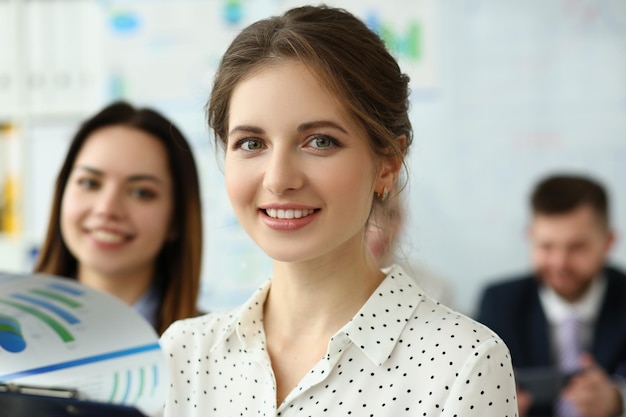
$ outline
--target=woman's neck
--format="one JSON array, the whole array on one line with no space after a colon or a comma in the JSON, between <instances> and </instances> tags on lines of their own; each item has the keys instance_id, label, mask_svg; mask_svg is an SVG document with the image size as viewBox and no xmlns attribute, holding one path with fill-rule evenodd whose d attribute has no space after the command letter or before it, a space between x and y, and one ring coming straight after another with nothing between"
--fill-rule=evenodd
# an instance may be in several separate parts
<instances>
[{"instance_id":1,"label":"woman's neck","mask_svg":"<svg viewBox=\"0 0 626 417\"><path fill-rule=\"evenodd\" d=\"M263 321L268 350L277 384L277 404L281 403L303 377L324 356L330 338L354 316L384 278L373 259L363 250L363 257L347 256L335 256L330 260L317 260L298 263L275 263L271 287L264 305L264 316Z\"/></svg>"},{"instance_id":2,"label":"woman's neck","mask_svg":"<svg viewBox=\"0 0 626 417\"><path fill-rule=\"evenodd\" d=\"M355 315L384 278L384 274L379 269L373 259L363 252L363 257L358 259L351 257L337 257L333 260L326 262L318 260L301 263L283 263L275 262L271 289L264 307L264 325L277 329L285 337L300 333L305 329L310 333L322 335L333 334Z\"/></svg>"},{"instance_id":3,"label":"woman's neck","mask_svg":"<svg viewBox=\"0 0 626 417\"><path fill-rule=\"evenodd\" d=\"M77 277L78 281L87 286L110 294L120 299L128 305L132 305L140 299L150 287L152 283L153 274L152 270L143 272L136 272L124 274L108 275L84 268L79 266Z\"/></svg>"}]
</instances>

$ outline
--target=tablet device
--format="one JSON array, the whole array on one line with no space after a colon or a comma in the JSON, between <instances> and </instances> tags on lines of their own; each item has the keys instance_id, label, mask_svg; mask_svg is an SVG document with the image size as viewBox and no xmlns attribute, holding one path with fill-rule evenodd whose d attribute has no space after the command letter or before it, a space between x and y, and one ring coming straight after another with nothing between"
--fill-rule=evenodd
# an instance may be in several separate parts
<instances>
[{"instance_id":1,"label":"tablet device","mask_svg":"<svg viewBox=\"0 0 626 417\"><path fill-rule=\"evenodd\" d=\"M133 407L110 404L77 399L35 395L10 392L0 392L0 409L3 417L43 416L48 417L109 417L113 416L118 417L146 417L142 412Z\"/></svg>"},{"instance_id":2,"label":"tablet device","mask_svg":"<svg viewBox=\"0 0 626 417\"><path fill-rule=\"evenodd\" d=\"M553 404L566 384L570 375L554 367L535 367L531 368L516 368L514 372L516 382L519 388L530 393L533 398L533 404L540 405L549 405Z\"/></svg>"}]
</instances>

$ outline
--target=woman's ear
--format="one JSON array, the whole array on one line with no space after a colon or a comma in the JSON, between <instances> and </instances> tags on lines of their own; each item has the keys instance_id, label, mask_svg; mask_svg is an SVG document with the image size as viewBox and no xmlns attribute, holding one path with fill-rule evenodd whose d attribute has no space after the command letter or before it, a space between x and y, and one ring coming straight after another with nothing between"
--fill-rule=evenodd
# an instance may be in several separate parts
<instances>
[{"instance_id":1,"label":"woman's ear","mask_svg":"<svg viewBox=\"0 0 626 417\"><path fill-rule=\"evenodd\" d=\"M403 165L404 157L406 153L406 135L401 135L396 138L397 146L389 152L389 156L385 156L381 160L380 170L378 176L377 186L376 190L381 190L385 189L389 191L393 188L398 178L401 169Z\"/></svg>"}]
</instances>

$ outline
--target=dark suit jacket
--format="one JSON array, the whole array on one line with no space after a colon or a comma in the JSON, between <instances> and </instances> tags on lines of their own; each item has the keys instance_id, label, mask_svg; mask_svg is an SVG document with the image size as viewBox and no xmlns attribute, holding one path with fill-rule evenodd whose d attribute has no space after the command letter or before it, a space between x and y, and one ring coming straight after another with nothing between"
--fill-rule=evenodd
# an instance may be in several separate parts
<instances>
[{"instance_id":1,"label":"dark suit jacket","mask_svg":"<svg viewBox=\"0 0 626 417\"><path fill-rule=\"evenodd\" d=\"M482 295L477 320L494 330L508 346L514 368L546 366L554 365L550 343L547 320L539 299L539 284L535 276L527 275L488 286ZM604 270L607 281L606 291L595 327L591 349L591 353L599 365L610 375L626 375L626 274L608 265ZM544 414L546 410L532 409L530 415Z\"/></svg>"}]
</instances>

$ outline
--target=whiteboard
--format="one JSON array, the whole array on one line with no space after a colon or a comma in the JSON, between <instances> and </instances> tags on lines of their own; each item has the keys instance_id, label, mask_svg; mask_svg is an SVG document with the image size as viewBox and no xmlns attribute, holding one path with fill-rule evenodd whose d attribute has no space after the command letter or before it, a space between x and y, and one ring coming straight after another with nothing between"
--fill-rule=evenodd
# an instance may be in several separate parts
<instances>
[{"instance_id":1,"label":"whiteboard","mask_svg":"<svg viewBox=\"0 0 626 417\"><path fill-rule=\"evenodd\" d=\"M541 176L561 169L589 174L604 182L611 195L614 226L619 234L626 234L626 12L626 2L619 0L395 0L375 1L339 0L326 3L348 8L374 28L388 33L403 70L412 77L411 115L416 137L410 153L408 195L409 219L403 239L404 251L443 277L452 285L456 309L471 315L484 284L528 269L528 250L524 235L528 219L527 199L533 185ZM201 172L204 212L205 245L201 305L208 310L232 306L243 301L271 272L271 264L239 227L229 204L203 112L219 57L236 33L254 20L278 13L300 2L275 0L158 0L99 0L100 24L91 29L98 32L103 67L100 80L106 101L121 97L157 108L173 118L191 140ZM626 245L619 241L611 256L616 263L626 266ZM38 215L47 218L47 210L38 208ZM60 163L50 162L51 173ZM38 176L45 168L38 164Z\"/></svg>"}]
</instances>

